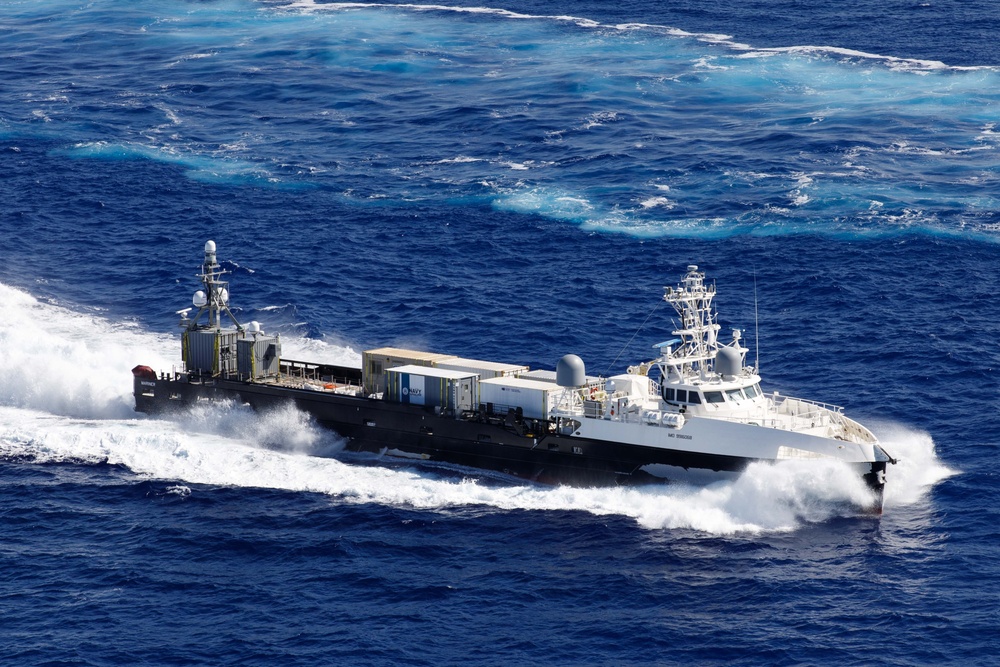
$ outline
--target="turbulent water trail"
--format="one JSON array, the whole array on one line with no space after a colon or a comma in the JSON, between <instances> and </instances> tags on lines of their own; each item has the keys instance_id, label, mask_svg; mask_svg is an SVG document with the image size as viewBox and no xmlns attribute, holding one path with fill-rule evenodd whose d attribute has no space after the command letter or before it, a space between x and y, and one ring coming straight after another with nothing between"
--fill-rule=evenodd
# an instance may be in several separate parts
<instances>
[{"instance_id":1,"label":"turbulent water trail","mask_svg":"<svg viewBox=\"0 0 1000 667\"><path fill-rule=\"evenodd\" d=\"M342 503L374 503L436 511L452 511L464 508L491 508L497 511L522 510L578 510L598 515L623 514L649 529L689 528L717 535L793 530L803 523L853 515L869 498L868 491L852 469L836 462L785 462L775 465L755 464L737 479L705 486L667 485L627 488L578 488L529 485L451 466L403 468L399 462L354 464L328 457L337 450L338 438L311 423L307 416L290 408L259 415L237 406L215 406L173 421L143 420L80 420L9 408L0 409L6 427L0 435L0 458L37 463L110 464L124 466L140 477L190 484L276 489L327 494ZM891 470L886 499L887 513L920 501L933 483L948 474L934 454L926 434L912 433L895 445L908 453L905 465Z\"/></svg>"}]
</instances>

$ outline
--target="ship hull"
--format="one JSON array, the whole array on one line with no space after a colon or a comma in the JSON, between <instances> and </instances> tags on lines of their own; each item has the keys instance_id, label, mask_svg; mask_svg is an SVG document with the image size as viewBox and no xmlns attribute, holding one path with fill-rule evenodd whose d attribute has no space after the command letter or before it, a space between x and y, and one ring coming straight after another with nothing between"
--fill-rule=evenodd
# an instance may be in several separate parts
<instances>
[{"instance_id":1,"label":"ship hull","mask_svg":"<svg viewBox=\"0 0 1000 667\"><path fill-rule=\"evenodd\" d=\"M135 378L136 411L151 414L181 411L201 401L238 400L262 411L290 403L347 439L346 449L392 455L417 460L445 462L504 473L543 483L597 486L650 483L664 480L706 482L736 476L750 464L767 458L627 443L560 432L543 423L507 417L480 416L464 419L438 415L433 409L344 394L220 379L193 382L183 378ZM881 511L885 462L861 462L852 464L875 494L874 512Z\"/></svg>"}]
</instances>

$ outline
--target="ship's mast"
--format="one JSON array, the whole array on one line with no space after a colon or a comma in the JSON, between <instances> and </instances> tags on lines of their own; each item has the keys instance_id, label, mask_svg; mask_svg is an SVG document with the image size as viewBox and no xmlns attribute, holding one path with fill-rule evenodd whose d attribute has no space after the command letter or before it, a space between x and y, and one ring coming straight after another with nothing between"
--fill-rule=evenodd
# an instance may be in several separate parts
<instances>
[{"instance_id":1,"label":"ship's mast","mask_svg":"<svg viewBox=\"0 0 1000 667\"><path fill-rule=\"evenodd\" d=\"M712 301L716 293L715 284L705 285L703 272L699 272L697 265L689 265L687 273L677 287L665 287L664 300L672 305L680 318L680 326L672 334L680 337L678 347L672 349L668 343L662 348L661 369L666 372L669 368L682 377L695 373L705 379L712 370L712 363L718 351L718 333L720 326L717 322L717 315L712 308Z\"/></svg>"},{"instance_id":2,"label":"ship's mast","mask_svg":"<svg viewBox=\"0 0 1000 667\"><path fill-rule=\"evenodd\" d=\"M188 330L193 330L199 328L199 321L206 312L208 316L207 328L220 330L223 311L232 320L238 331L243 331L243 327L235 317L228 306L229 299L228 282L220 279L224 275L230 272L221 269L216 257L216 245L214 241L210 240L205 243L205 255L201 274L198 275L205 289L195 292L193 299L193 306L199 309L193 318L187 319L187 310L181 311L182 317L180 325Z\"/></svg>"}]
</instances>

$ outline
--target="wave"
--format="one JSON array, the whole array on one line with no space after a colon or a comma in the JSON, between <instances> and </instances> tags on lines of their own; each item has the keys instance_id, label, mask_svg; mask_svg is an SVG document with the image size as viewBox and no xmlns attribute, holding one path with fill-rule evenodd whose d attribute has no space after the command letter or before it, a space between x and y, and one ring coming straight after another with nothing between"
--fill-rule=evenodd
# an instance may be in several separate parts
<instances>
[{"instance_id":1,"label":"wave","mask_svg":"<svg viewBox=\"0 0 1000 667\"><path fill-rule=\"evenodd\" d=\"M499 155L462 148L463 159L417 160L393 173L439 186L405 198L391 191L380 196L399 202L484 201L495 208L575 223L585 230L644 238L675 237L710 239L743 235L822 234L851 240L921 235L994 243L1000 240L994 202L983 194L995 181L991 157L996 154L995 118L982 103L1000 69L993 67L951 67L937 61L901 58L830 46L755 47L720 34L691 32L652 23L603 23L575 16L521 13L489 7L430 4L332 3L298 0L280 8L305 13L360 12L468 14L502 20L570 23L576 32L602 31L593 45L573 34L518 29L514 43L523 42L553 69L538 81L533 67L520 81L515 104L499 107L480 103L492 115L487 134L514 145ZM478 96L487 101L508 90L504 72L518 72L517 60L477 62L466 52L456 52L463 62L489 68L491 84L476 83ZM568 77L563 65L598 62L606 69L601 77ZM669 173L674 186L669 199L629 180L649 181ZM745 181L740 173L765 173L771 182ZM676 38L666 50L650 47L657 37ZM578 93L600 94L600 108L581 100ZM428 24L428 32L449 30L448 25ZM455 113L455 122L466 122L466 107ZM561 111L547 112L550 95ZM463 72L463 91L475 78ZM941 180L940 173L956 173L956 179ZM538 119L524 128L519 121L526 118ZM428 46L414 42L421 55ZM445 61L457 56L442 50ZM478 198L477 186L489 192ZM560 45L549 54L540 49ZM447 126L448 114L437 116Z\"/></svg>"},{"instance_id":2,"label":"wave","mask_svg":"<svg viewBox=\"0 0 1000 667\"><path fill-rule=\"evenodd\" d=\"M895 509L919 503L925 499L927 491L936 484L960 473L946 465L938 458L934 441L928 433L898 423L887 422L871 424L874 430L885 447L898 460L897 464L889 467L883 506L890 512Z\"/></svg>"},{"instance_id":3,"label":"wave","mask_svg":"<svg viewBox=\"0 0 1000 667\"><path fill-rule=\"evenodd\" d=\"M1000 224L992 222L993 215L980 222L973 218L956 221L944 219L934 211L907 207L887 209L881 201L869 201L865 209L827 212L822 214L804 216L794 213L795 208L826 200L822 196L805 194L806 183L787 191L786 206L767 205L732 216L693 215L678 200L653 193L639 194L624 206L607 206L585 192L576 192L556 187L523 185L519 188L507 188L490 182L495 194L485 199L497 210L536 215L577 224L583 231L625 235L641 239L670 238L691 238L713 240L745 236L781 236L801 234L814 234L849 240L891 239L915 236L972 241L989 244L1000 243Z\"/></svg>"},{"instance_id":4,"label":"wave","mask_svg":"<svg viewBox=\"0 0 1000 667\"><path fill-rule=\"evenodd\" d=\"M330 340L304 337L290 337L282 336L282 352L285 357L297 359L307 359L311 361L358 368L361 368L361 353L351 345L341 342L333 335Z\"/></svg>"},{"instance_id":5,"label":"wave","mask_svg":"<svg viewBox=\"0 0 1000 667\"><path fill-rule=\"evenodd\" d=\"M997 66L950 66L940 61L892 56L833 46L815 45L800 45L780 47L759 47L736 41L731 35L691 32L675 27L651 23L633 22L610 24L587 18L569 15L527 14L504 9L479 6L459 6L432 4L404 3L320 2L316 0L292 0L287 3L274 3L274 8L289 11L314 12L339 12L360 9L389 9L422 12L447 12L488 16L516 20L546 20L570 23L582 28L610 29L622 32L643 31L683 38L724 46L747 58L755 58L781 54L798 54L834 57L841 59L874 61L884 63L891 69L903 71L928 71L943 70L966 71L985 70L1000 71Z\"/></svg>"},{"instance_id":6,"label":"wave","mask_svg":"<svg viewBox=\"0 0 1000 667\"><path fill-rule=\"evenodd\" d=\"M293 0L286 4L282 4L278 7L286 10L311 11L342 11L354 9L383 8L400 9L418 11L434 11L495 16L504 18L524 20L529 19L546 19L570 22L583 27L601 27L602 24L594 20L567 15L539 15L525 14L503 9L478 6L470 6L466 7L428 4L382 3L318 2L311 0Z\"/></svg>"}]
</instances>

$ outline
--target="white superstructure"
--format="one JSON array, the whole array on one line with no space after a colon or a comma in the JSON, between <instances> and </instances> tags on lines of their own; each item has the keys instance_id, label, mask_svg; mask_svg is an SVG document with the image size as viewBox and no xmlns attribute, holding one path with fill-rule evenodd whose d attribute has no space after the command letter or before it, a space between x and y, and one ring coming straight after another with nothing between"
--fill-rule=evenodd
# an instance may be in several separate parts
<instances>
[{"instance_id":1,"label":"white superstructure","mask_svg":"<svg viewBox=\"0 0 1000 667\"><path fill-rule=\"evenodd\" d=\"M705 454L714 454L760 460L777 460L797 458L830 458L857 463L892 460L869 429L844 415L841 407L762 391L757 369L746 364L747 349L741 345L741 331L734 330L730 343L719 342L719 324L711 303L716 293L714 284L706 284L704 274L692 264L678 286L665 288L664 299L677 311L678 323L673 339L653 346L660 353L656 359L629 368L627 373L608 378L604 391L566 391L561 402L552 410L551 417L560 421L564 433L597 439Z\"/></svg>"}]
</instances>

